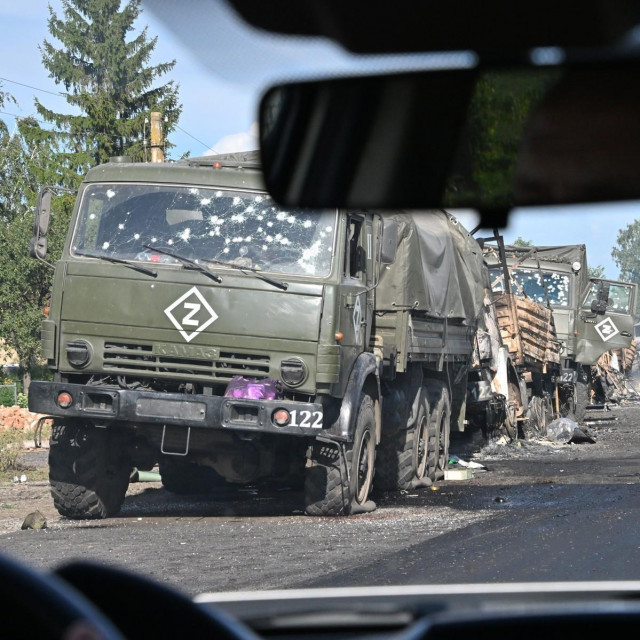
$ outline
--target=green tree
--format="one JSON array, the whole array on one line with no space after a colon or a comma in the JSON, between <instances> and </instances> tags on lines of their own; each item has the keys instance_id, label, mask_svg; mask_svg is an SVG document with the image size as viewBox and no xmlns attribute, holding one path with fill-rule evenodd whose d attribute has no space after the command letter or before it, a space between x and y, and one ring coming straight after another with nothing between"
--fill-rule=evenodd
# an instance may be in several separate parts
<instances>
[{"instance_id":1,"label":"green tree","mask_svg":"<svg viewBox=\"0 0 640 640\"><path fill-rule=\"evenodd\" d=\"M640 284L640 220L636 220L625 227L619 230L617 238L617 246L613 247L611 255L614 261L620 270L620 279L626 281Z\"/></svg>"},{"instance_id":2,"label":"green tree","mask_svg":"<svg viewBox=\"0 0 640 640\"><path fill-rule=\"evenodd\" d=\"M17 352L23 374L23 386L28 389L32 368L39 353L39 331L44 307L49 295L52 272L50 267L29 257L28 253L33 224L33 213L38 191L46 183L51 183L57 174L51 148L45 141L24 133L37 130L37 123L31 120L21 121L10 131L5 122L0 119L0 336L8 346ZM68 197L66 203L58 202L54 214L55 227L49 237L53 256L59 255L69 216L70 206ZM0 106L8 102L15 102L11 96L0 91Z\"/></svg>"},{"instance_id":3,"label":"green tree","mask_svg":"<svg viewBox=\"0 0 640 640\"><path fill-rule=\"evenodd\" d=\"M599 265L594 267L588 266L588 276L591 278L604 278L605 274L605 269L603 265Z\"/></svg>"},{"instance_id":4,"label":"green tree","mask_svg":"<svg viewBox=\"0 0 640 640\"><path fill-rule=\"evenodd\" d=\"M47 108L36 99L36 108L43 119L55 125L58 150L58 160L65 170L64 178L68 187L91 167L117 155L129 155L136 161L145 161L144 141L149 134L149 125L144 123L152 110L164 114L165 140L175 127L181 111L178 101L178 86L172 81L155 87L156 80L174 68L175 61L154 65L148 64L158 38L148 38L146 26L133 38L127 39L141 13L140 0L130 0L121 9L121 0L62 0L63 18L59 17L49 5L48 27L52 36L63 45L59 49L46 39L41 48L43 63L52 78L66 89L66 99L74 113L57 113Z\"/></svg>"},{"instance_id":5,"label":"green tree","mask_svg":"<svg viewBox=\"0 0 640 640\"><path fill-rule=\"evenodd\" d=\"M520 236L519 235L513 243L516 246L526 247L530 247L532 246L532 242L528 240L525 240Z\"/></svg>"}]
</instances>

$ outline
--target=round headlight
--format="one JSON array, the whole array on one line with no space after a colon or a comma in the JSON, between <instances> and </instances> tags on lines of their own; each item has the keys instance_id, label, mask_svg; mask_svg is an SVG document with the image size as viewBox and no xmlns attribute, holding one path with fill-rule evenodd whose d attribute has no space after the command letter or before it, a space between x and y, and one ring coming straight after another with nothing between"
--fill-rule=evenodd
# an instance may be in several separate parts
<instances>
[{"instance_id":1,"label":"round headlight","mask_svg":"<svg viewBox=\"0 0 640 640\"><path fill-rule=\"evenodd\" d=\"M581 263L578 261L576 261L572 263L572 268L575 273L577 273L579 272L581 268Z\"/></svg>"},{"instance_id":2,"label":"round headlight","mask_svg":"<svg viewBox=\"0 0 640 640\"><path fill-rule=\"evenodd\" d=\"M290 387L296 387L301 385L307 378L307 368L304 362L298 358L290 358L281 362L281 376L283 383Z\"/></svg>"},{"instance_id":3,"label":"round headlight","mask_svg":"<svg viewBox=\"0 0 640 640\"><path fill-rule=\"evenodd\" d=\"M90 344L83 340L79 340L75 341L69 342L66 345L66 350L67 360L71 366L78 368L85 367L90 362L92 353Z\"/></svg>"}]
</instances>

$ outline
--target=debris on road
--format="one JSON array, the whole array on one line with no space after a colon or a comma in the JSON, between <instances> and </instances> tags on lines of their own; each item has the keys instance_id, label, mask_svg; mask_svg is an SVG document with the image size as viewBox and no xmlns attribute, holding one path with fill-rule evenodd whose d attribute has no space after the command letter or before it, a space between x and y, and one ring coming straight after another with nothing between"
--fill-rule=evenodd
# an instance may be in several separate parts
<instances>
[{"instance_id":1,"label":"debris on road","mask_svg":"<svg viewBox=\"0 0 640 640\"><path fill-rule=\"evenodd\" d=\"M573 420L567 417L563 417L553 421L547 425L546 434L548 439L553 442L572 443L576 444L585 443L595 443L595 440L582 428Z\"/></svg>"}]
</instances>

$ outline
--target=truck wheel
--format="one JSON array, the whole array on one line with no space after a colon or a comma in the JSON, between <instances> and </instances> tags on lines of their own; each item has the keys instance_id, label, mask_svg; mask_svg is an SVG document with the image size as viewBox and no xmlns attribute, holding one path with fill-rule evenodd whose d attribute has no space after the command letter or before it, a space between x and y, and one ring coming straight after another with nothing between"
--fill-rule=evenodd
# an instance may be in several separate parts
<instances>
[{"instance_id":1,"label":"truck wheel","mask_svg":"<svg viewBox=\"0 0 640 640\"><path fill-rule=\"evenodd\" d=\"M195 494L209 494L227 485L226 480L213 469L180 458L161 460L159 464L159 470L164 488L169 492L181 495Z\"/></svg>"},{"instance_id":2,"label":"truck wheel","mask_svg":"<svg viewBox=\"0 0 640 640\"><path fill-rule=\"evenodd\" d=\"M128 485L132 466L115 452L116 448L111 446L112 435L103 430L54 421L50 442L49 463L50 488L55 507L61 515L73 519L103 519L117 514L124 500Z\"/></svg>"},{"instance_id":3,"label":"truck wheel","mask_svg":"<svg viewBox=\"0 0 640 640\"><path fill-rule=\"evenodd\" d=\"M429 407L425 390L421 388L418 409L418 414L414 426L409 429L398 429L394 432L383 436L376 455L376 466L375 487L383 491L404 490L413 486L418 486L428 478L430 471L428 467L429 451L437 450L437 432L429 417Z\"/></svg>"},{"instance_id":4,"label":"truck wheel","mask_svg":"<svg viewBox=\"0 0 640 640\"><path fill-rule=\"evenodd\" d=\"M340 460L331 466L324 466L311 461L305 470L305 511L307 515L318 516L334 516L373 511L376 505L368 499L373 481L375 457L375 419L373 402L370 396L363 395L357 417L354 439L346 448L346 461L349 471L349 480Z\"/></svg>"},{"instance_id":5,"label":"truck wheel","mask_svg":"<svg viewBox=\"0 0 640 640\"><path fill-rule=\"evenodd\" d=\"M589 403L589 388L586 382L579 380L574 384L572 393L562 394L560 409L561 416L566 417L573 417L577 423L582 423L584 419L586 410Z\"/></svg>"},{"instance_id":6,"label":"truck wheel","mask_svg":"<svg viewBox=\"0 0 640 640\"><path fill-rule=\"evenodd\" d=\"M588 384L582 381L575 382L575 409L574 414L575 420L579 425L584 421L586 410L589 403L589 391Z\"/></svg>"},{"instance_id":7,"label":"truck wheel","mask_svg":"<svg viewBox=\"0 0 640 640\"><path fill-rule=\"evenodd\" d=\"M437 435L437 447L429 451L427 463L431 480L443 479L449 455L450 427L451 403L448 389L442 381L435 381L430 383L428 387L428 399L431 409L430 420Z\"/></svg>"}]
</instances>

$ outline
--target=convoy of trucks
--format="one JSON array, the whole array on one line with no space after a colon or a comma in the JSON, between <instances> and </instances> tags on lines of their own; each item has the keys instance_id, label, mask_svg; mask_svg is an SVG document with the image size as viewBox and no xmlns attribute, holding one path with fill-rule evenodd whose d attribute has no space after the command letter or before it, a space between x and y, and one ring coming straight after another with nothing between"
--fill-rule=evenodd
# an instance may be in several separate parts
<instances>
[{"instance_id":1,"label":"convoy of trucks","mask_svg":"<svg viewBox=\"0 0 640 640\"><path fill-rule=\"evenodd\" d=\"M543 370L529 384L541 391L530 410L530 416L543 426L556 414L573 416L579 423L583 420L594 386L592 368L601 356L608 351L631 346L638 285L598 278L589 277L585 245L546 247L507 246L501 251L499 243L485 246L485 258L488 264L496 297L504 296L511 290L513 296L545 306L552 312L559 358L553 358L555 365L548 360ZM524 338L528 332L520 332Z\"/></svg>"},{"instance_id":2,"label":"convoy of trucks","mask_svg":"<svg viewBox=\"0 0 640 640\"><path fill-rule=\"evenodd\" d=\"M305 512L310 515L346 515L375 509L370 492L421 486L444 476L451 431L479 425L490 433L503 428L513 438L538 404L552 413L555 388L557 407L580 413L586 365L612 346L626 345L636 291L632 285L598 281L581 297L587 279L584 252L580 267L573 249L560 254L539 250L534 266L509 246L501 262L447 213L282 210L265 193L256 156L250 153L157 164L114 162L91 169L80 187L67 240L56 267L49 315L42 325L42 354L55 375L53 382L31 382L29 409L54 417L49 455L51 492L58 512L70 518L105 518L120 510L133 468L147 470L158 464L165 488L178 493L206 491L273 478L300 480L304 485ZM44 193L37 210L32 254L44 260L52 192ZM543 297L527 288L550 273L553 286ZM533 341L513 339L513 334L533 335ZM500 272L508 285L500 291Z\"/></svg>"}]
</instances>

